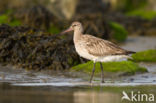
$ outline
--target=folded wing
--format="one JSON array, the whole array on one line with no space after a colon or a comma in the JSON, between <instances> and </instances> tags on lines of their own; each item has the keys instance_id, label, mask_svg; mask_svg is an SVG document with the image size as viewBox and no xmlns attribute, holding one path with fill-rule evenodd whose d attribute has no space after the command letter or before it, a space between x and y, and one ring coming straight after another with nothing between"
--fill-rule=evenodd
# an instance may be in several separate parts
<instances>
[{"instance_id":1,"label":"folded wing","mask_svg":"<svg viewBox=\"0 0 156 103\"><path fill-rule=\"evenodd\" d=\"M114 44L113 43L106 40L101 39L90 35L83 35L83 36L82 40L83 39L85 43L83 44L85 44L85 48L88 52L90 54L95 56L99 56L114 55L125 55L133 53L133 52L125 50Z\"/></svg>"}]
</instances>

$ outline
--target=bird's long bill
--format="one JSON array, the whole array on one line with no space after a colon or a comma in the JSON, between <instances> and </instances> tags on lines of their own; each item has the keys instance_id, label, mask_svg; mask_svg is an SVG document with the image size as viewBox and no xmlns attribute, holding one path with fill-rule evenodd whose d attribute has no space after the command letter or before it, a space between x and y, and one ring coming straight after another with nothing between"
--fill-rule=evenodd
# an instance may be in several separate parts
<instances>
[{"instance_id":1,"label":"bird's long bill","mask_svg":"<svg viewBox=\"0 0 156 103\"><path fill-rule=\"evenodd\" d=\"M73 31L73 29L71 28L69 28L64 31L59 34L64 34L68 32Z\"/></svg>"}]
</instances>

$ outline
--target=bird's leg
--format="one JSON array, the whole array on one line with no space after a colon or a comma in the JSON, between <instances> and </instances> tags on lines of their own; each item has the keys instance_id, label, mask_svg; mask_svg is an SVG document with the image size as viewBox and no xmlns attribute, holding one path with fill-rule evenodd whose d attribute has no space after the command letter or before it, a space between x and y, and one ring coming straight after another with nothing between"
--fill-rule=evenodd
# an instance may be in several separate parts
<instances>
[{"instance_id":1,"label":"bird's leg","mask_svg":"<svg viewBox=\"0 0 156 103\"><path fill-rule=\"evenodd\" d=\"M97 63L94 62L93 68L90 80L90 84L92 81L92 79L94 75L95 69L95 64Z\"/></svg>"},{"instance_id":2,"label":"bird's leg","mask_svg":"<svg viewBox=\"0 0 156 103\"><path fill-rule=\"evenodd\" d=\"M101 73L101 80L102 78L101 83L104 83L104 75L102 63L100 61Z\"/></svg>"}]
</instances>

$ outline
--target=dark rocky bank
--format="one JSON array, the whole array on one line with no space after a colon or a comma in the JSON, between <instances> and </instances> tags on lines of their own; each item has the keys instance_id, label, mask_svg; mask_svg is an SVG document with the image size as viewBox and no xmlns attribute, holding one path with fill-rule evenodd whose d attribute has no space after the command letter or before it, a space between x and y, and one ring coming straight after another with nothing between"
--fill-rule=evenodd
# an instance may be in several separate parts
<instances>
[{"instance_id":1,"label":"dark rocky bank","mask_svg":"<svg viewBox=\"0 0 156 103\"><path fill-rule=\"evenodd\" d=\"M36 29L31 29L33 28L19 26L17 27L11 27L7 25L1 25L0 28L0 62L4 64L11 64L22 67L28 69L40 69L38 70L45 69L52 69L56 70L61 69L65 69L69 68L74 65L78 64L81 61L79 57L75 51L74 48L73 44L72 39L61 39L61 37L56 35L52 35Z\"/></svg>"}]
</instances>

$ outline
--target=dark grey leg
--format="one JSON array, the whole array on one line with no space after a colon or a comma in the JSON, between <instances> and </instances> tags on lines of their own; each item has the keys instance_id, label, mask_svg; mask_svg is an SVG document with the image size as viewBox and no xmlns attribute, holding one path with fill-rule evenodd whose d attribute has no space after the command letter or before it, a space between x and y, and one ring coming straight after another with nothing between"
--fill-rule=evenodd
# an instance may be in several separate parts
<instances>
[{"instance_id":1,"label":"dark grey leg","mask_svg":"<svg viewBox=\"0 0 156 103\"><path fill-rule=\"evenodd\" d=\"M92 79L94 75L95 69L95 64L97 63L94 63L94 64L91 77L90 80L90 84L92 81Z\"/></svg>"},{"instance_id":2,"label":"dark grey leg","mask_svg":"<svg viewBox=\"0 0 156 103\"><path fill-rule=\"evenodd\" d=\"M100 63L101 71L101 80L102 78L101 82L104 83L104 75L102 63Z\"/></svg>"}]
</instances>

